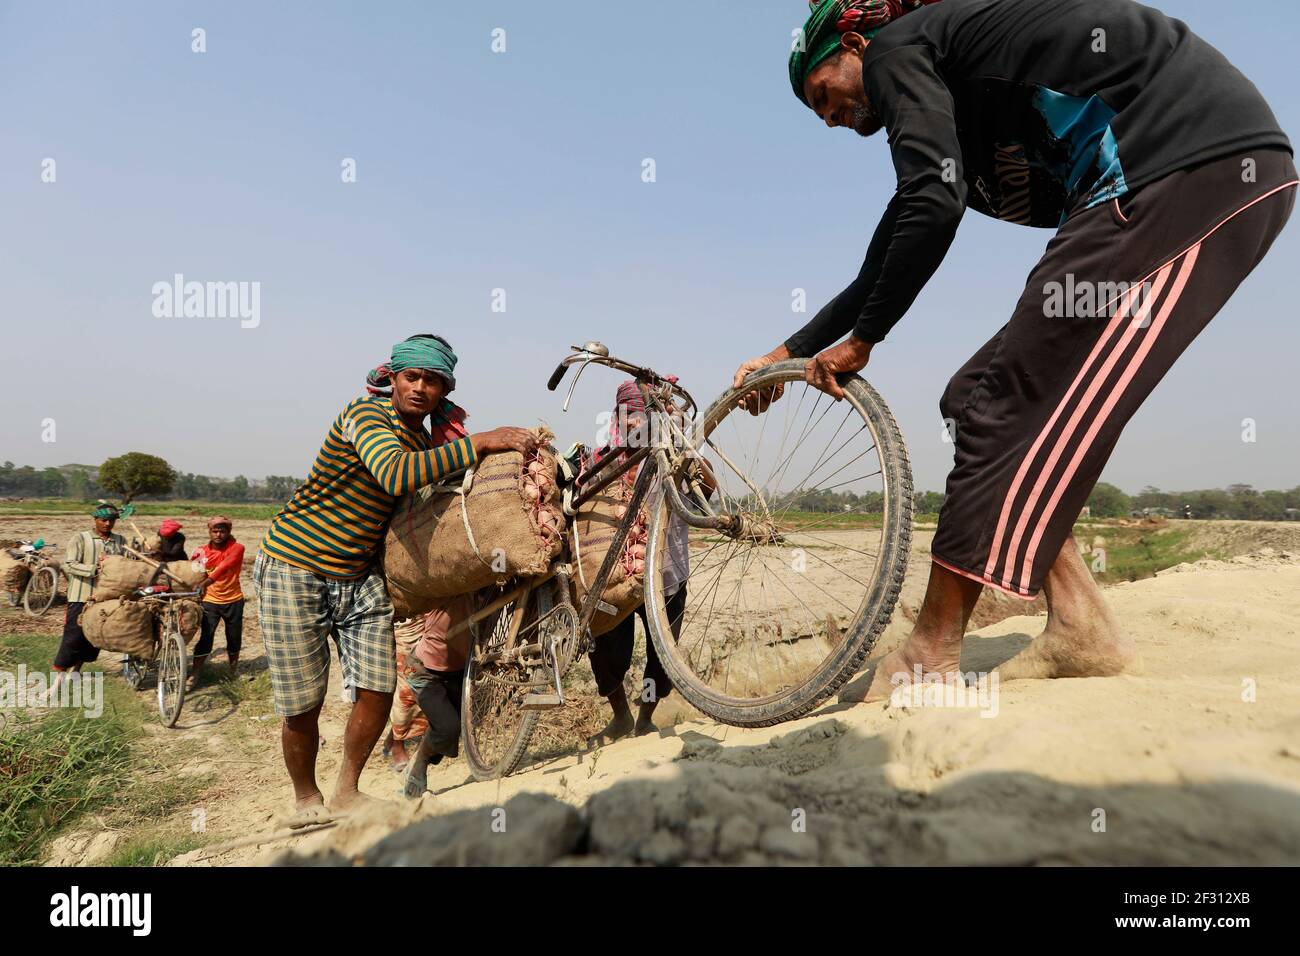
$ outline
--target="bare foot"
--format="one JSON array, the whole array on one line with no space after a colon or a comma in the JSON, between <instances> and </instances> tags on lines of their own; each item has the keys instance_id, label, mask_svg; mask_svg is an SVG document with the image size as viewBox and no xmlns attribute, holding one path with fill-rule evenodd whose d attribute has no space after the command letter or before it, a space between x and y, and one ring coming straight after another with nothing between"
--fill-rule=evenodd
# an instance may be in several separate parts
<instances>
[{"instance_id":1,"label":"bare foot","mask_svg":"<svg viewBox=\"0 0 1300 956\"><path fill-rule=\"evenodd\" d=\"M405 773L409 764L409 755L404 741L397 741L390 737L383 745L383 755L389 759L391 768L395 773Z\"/></svg>"},{"instance_id":2,"label":"bare foot","mask_svg":"<svg viewBox=\"0 0 1300 956\"><path fill-rule=\"evenodd\" d=\"M843 703L872 702L887 700L899 685L915 683L918 667L923 678L939 675L948 680L950 674L960 674L960 642L947 645L926 643L911 637L902 647L886 655L878 663L869 684L864 681L858 681L846 687L837 698Z\"/></svg>"},{"instance_id":3,"label":"bare foot","mask_svg":"<svg viewBox=\"0 0 1300 956\"><path fill-rule=\"evenodd\" d=\"M599 732L591 736L586 742L585 751L591 751L628 735L634 731L635 725L631 713L617 715Z\"/></svg>"},{"instance_id":4,"label":"bare foot","mask_svg":"<svg viewBox=\"0 0 1300 956\"><path fill-rule=\"evenodd\" d=\"M296 829L330 821L332 817L324 801L323 795L318 792L314 795L296 801L295 806L280 822L285 828Z\"/></svg>"},{"instance_id":5,"label":"bare foot","mask_svg":"<svg viewBox=\"0 0 1300 956\"><path fill-rule=\"evenodd\" d=\"M1111 621L1103 619L1071 627L1061 625L1050 617L1046 629L1025 648L1009 660L996 668L1000 680L1113 676L1122 673L1132 673L1141 669L1141 660L1134 641Z\"/></svg>"},{"instance_id":6,"label":"bare foot","mask_svg":"<svg viewBox=\"0 0 1300 956\"><path fill-rule=\"evenodd\" d=\"M641 736L658 732L658 727L648 718L638 718L635 723L633 730L633 736Z\"/></svg>"},{"instance_id":7,"label":"bare foot","mask_svg":"<svg viewBox=\"0 0 1300 956\"><path fill-rule=\"evenodd\" d=\"M346 792L336 792L331 802L337 815L350 815L375 806L379 806L389 802L368 795L357 790Z\"/></svg>"}]
</instances>

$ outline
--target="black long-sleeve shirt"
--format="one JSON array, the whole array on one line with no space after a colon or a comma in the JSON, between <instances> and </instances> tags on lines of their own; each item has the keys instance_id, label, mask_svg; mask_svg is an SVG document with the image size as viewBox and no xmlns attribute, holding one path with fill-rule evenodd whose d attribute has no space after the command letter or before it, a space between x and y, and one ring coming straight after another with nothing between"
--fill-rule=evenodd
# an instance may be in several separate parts
<instances>
[{"instance_id":1,"label":"black long-sleeve shirt","mask_svg":"<svg viewBox=\"0 0 1300 956\"><path fill-rule=\"evenodd\" d=\"M862 61L865 93L887 132L898 185L874 233L859 276L784 344L797 356L810 356L850 332L863 341L879 342L908 309L947 253L965 208L1027 226L1056 227L1074 213L1118 197L1175 170L1256 147L1292 149L1267 104L1250 81L1181 22L1130 0L944 0L901 17L884 28L868 45Z\"/></svg>"}]
</instances>

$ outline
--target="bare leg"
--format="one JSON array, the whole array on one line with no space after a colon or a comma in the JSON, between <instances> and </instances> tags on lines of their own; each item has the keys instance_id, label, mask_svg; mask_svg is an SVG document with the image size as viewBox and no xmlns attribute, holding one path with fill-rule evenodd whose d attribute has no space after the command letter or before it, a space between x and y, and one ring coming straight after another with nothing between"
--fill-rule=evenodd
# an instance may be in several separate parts
<instances>
[{"instance_id":1,"label":"bare leg","mask_svg":"<svg viewBox=\"0 0 1300 956\"><path fill-rule=\"evenodd\" d=\"M640 736L654 732L658 729L653 722L653 714L658 703L657 699L643 702L639 706L633 734Z\"/></svg>"},{"instance_id":2,"label":"bare leg","mask_svg":"<svg viewBox=\"0 0 1300 956\"><path fill-rule=\"evenodd\" d=\"M338 809L352 809L375 800L359 792L357 785L362 770L387 723L392 703L393 693L356 688L357 698L353 705L345 732L344 755L332 803Z\"/></svg>"},{"instance_id":3,"label":"bare leg","mask_svg":"<svg viewBox=\"0 0 1300 956\"><path fill-rule=\"evenodd\" d=\"M393 770L397 772L405 772L409 761L409 755L404 741L397 740L391 728L384 742L384 753L389 759Z\"/></svg>"},{"instance_id":4,"label":"bare leg","mask_svg":"<svg viewBox=\"0 0 1300 956\"><path fill-rule=\"evenodd\" d=\"M208 659L208 655L196 655L193 659L189 684L186 692L193 692L199 686L201 674L205 668Z\"/></svg>"},{"instance_id":5,"label":"bare leg","mask_svg":"<svg viewBox=\"0 0 1300 956\"><path fill-rule=\"evenodd\" d=\"M1043 633L1021 652L997 668L999 679L1111 676L1141 667L1135 643L1120 628L1082 558L1074 540L1071 536L1066 541L1046 577L1043 588L1048 606L1048 621Z\"/></svg>"},{"instance_id":6,"label":"bare leg","mask_svg":"<svg viewBox=\"0 0 1300 956\"><path fill-rule=\"evenodd\" d=\"M603 729L588 739L586 749L592 750L626 736L633 731L635 723L624 687L620 684L607 698L613 712L613 717Z\"/></svg>"},{"instance_id":7,"label":"bare leg","mask_svg":"<svg viewBox=\"0 0 1300 956\"><path fill-rule=\"evenodd\" d=\"M296 806L299 810L309 807L324 806L324 800L315 778L316 762L319 746L318 721L321 705L319 704L311 710L304 713L284 718L282 726L282 747L285 763L294 787Z\"/></svg>"},{"instance_id":8,"label":"bare leg","mask_svg":"<svg viewBox=\"0 0 1300 956\"><path fill-rule=\"evenodd\" d=\"M917 666L924 675L959 673L961 644L967 622L982 589L981 584L932 563L926 595L912 631L904 645L881 659L865 695L847 690L839 696L845 702L886 700L899 684L913 682Z\"/></svg>"},{"instance_id":9,"label":"bare leg","mask_svg":"<svg viewBox=\"0 0 1300 956\"><path fill-rule=\"evenodd\" d=\"M403 791L404 796L410 799L419 799L427 790L427 769L429 765L441 762L443 755L435 752L432 747L432 730L423 735L415 756L410 759Z\"/></svg>"}]
</instances>

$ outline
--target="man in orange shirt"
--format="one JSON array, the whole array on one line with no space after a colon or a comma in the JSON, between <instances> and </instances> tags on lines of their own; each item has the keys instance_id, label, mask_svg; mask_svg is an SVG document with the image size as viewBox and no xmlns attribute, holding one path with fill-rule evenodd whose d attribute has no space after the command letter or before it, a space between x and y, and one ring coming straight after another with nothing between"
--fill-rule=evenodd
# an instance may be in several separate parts
<instances>
[{"instance_id":1,"label":"man in orange shirt","mask_svg":"<svg viewBox=\"0 0 1300 956\"><path fill-rule=\"evenodd\" d=\"M206 576L199 586L203 611L200 638L195 647L190 691L197 687L201 673L211 652L218 622L224 621L230 674L236 675L242 641L242 625L245 600L240 585L240 578L245 552L244 546L233 538L231 519L217 515L208 521L209 542L195 551L191 558L201 561L206 569Z\"/></svg>"}]
</instances>

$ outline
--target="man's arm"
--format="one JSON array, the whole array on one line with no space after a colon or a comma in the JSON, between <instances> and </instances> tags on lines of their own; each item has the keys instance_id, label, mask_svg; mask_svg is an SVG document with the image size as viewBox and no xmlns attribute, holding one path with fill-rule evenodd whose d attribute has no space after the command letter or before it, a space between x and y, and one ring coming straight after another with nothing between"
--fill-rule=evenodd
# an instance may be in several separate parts
<instances>
[{"instance_id":1,"label":"man's arm","mask_svg":"<svg viewBox=\"0 0 1300 956\"><path fill-rule=\"evenodd\" d=\"M214 582L238 574L242 568L245 551L243 544L236 542L226 548L215 565L206 569L207 578Z\"/></svg>"},{"instance_id":2,"label":"man's arm","mask_svg":"<svg viewBox=\"0 0 1300 956\"><path fill-rule=\"evenodd\" d=\"M889 231L879 270L853 327L854 337L872 344L879 342L902 317L938 267L948 251L966 206L966 187L961 166L962 155L955 122L955 108L950 91L937 74L929 51L919 46L905 46L886 52L871 63L864 76L868 100L876 107L889 134L889 142L897 179L897 190L880 225Z\"/></svg>"},{"instance_id":3,"label":"man's arm","mask_svg":"<svg viewBox=\"0 0 1300 956\"><path fill-rule=\"evenodd\" d=\"M366 467L388 494L398 496L435 482L448 475L474 464L477 458L473 442L468 438L459 439L426 451L408 452L393 433L385 416L380 410L361 407L354 410L351 417L355 427L354 446Z\"/></svg>"},{"instance_id":4,"label":"man's arm","mask_svg":"<svg viewBox=\"0 0 1300 956\"><path fill-rule=\"evenodd\" d=\"M69 575L80 578L93 579L97 572L97 568L92 564L84 564L84 537L78 533L74 538L69 541L66 549L68 557L62 564L62 570Z\"/></svg>"},{"instance_id":5,"label":"man's arm","mask_svg":"<svg viewBox=\"0 0 1300 956\"><path fill-rule=\"evenodd\" d=\"M900 198L895 194L888 204L884 213L875 230L859 274L849 286L831 300L801 329L784 342L790 357L809 357L826 348L853 330L881 273L887 250L896 226Z\"/></svg>"},{"instance_id":6,"label":"man's arm","mask_svg":"<svg viewBox=\"0 0 1300 956\"><path fill-rule=\"evenodd\" d=\"M835 375L864 369L874 344L882 340L910 306L947 253L965 208L966 194L952 95L936 72L929 52L917 45L891 49L874 60L863 77L868 98L887 129L898 185L875 231L859 276L797 333L768 355L742 364L732 382L737 388L746 374L780 359L817 354L807 365L807 382L839 399L844 397ZM780 396L783 388L777 385L771 396L746 396L745 405L755 415ZM851 330L853 336L831 349L826 347Z\"/></svg>"}]
</instances>

